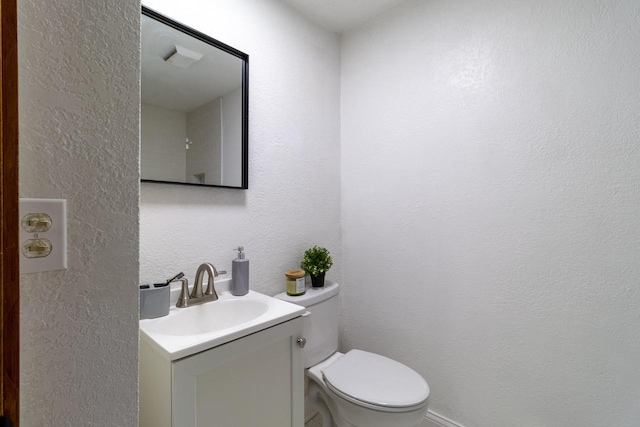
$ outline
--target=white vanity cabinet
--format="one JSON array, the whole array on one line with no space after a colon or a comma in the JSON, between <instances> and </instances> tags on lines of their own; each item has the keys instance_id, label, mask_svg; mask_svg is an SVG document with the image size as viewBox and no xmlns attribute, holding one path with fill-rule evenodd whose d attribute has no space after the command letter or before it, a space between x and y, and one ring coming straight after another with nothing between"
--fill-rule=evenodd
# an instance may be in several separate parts
<instances>
[{"instance_id":1,"label":"white vanity cabinet","mask_svg":"<svg viewBox=\"0 0 640 427\"><path fill-rule=\"evenodd\" d=\"M292 319L235 340L184 358L172 361L160 352L143 336L140 341L140 427L300 427L304 425L304 371L302 361L302 353L297 341L302 335L302 317Z\"/></svg>"}]
</instances>

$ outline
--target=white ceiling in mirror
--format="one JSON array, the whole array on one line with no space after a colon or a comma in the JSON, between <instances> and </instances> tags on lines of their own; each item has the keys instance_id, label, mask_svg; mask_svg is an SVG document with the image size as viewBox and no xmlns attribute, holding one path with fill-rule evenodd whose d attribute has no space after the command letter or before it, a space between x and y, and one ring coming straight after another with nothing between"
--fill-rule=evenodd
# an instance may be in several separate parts
<instances>
[{"instance_id":1,"label":"white ceiling in mirror","mask_svg":"<svg viewBox=\"0 0 640 427\"><path fill-rule=\"evenodd\" d=\"M141 66L142 70L141 89L143 102L176 111L189 112L240 87L242 83L242 60L213 46L143 15L141 19ZM196 63L200 66L190 66ZM178 80L181 85L175 85ZM212 74L212 69L217 71Z\"/></svg>"},{"instance_id":2,"label":"white ceiling in mirror","mask_svg":"<svg viewBox=\"0 0 640 427\"><path fill-rule=\"evenodd\" d=\"M406 1L407 0L284 0L289 4L303 13L303 14L326 28L339 33L345 32L355 28L378 15Z\"/></svg>"}]
</instances>

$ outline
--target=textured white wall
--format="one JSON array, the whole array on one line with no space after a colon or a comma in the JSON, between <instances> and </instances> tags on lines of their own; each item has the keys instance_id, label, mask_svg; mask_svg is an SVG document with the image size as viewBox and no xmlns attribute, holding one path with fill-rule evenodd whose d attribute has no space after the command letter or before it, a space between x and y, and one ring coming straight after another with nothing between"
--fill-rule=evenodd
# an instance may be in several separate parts
<instances>
[{"instance_id":1,"label":"textured white wall","mask_svg":"<svg viewBox=\"0 0 640 427\"><path fill-rule=\"evenodd\" d=\"M339 145L340 51L338 36L311 23L282 2L273 0L194 0L187 4L168 0L148 0L145 5L203 32L250 55L249 186L248 191L142 183L141 192L141 281L154 281L183 270L191 281L199 264L208 260L218 268L230 271L235 247L242 244L251 263L250 287L271 295L284 290L284 271L298 266L304 249L314 244L325 245L336 258L335 268L328 273L329 279L340 280L341 239L340 220L340 149Z\"/></svg>"},{"instance_id":2,"label":"textured white wall","mask_svg":"<svg viewBox=\"0 0 640 427\"><path fill-rule=\"evenodd\" d=\"M22 197L66 198L68 210L68 270L21 276L21 426L137 426L138 269L139 111L139 1L106 2L97 0L19 0L20 146L20 193Z\"/></svg>"},{"instance_id":3,"label":"textured white wall","mask_svg":"<svg viewBox=\"0 0 640 427\"><path fill-rule=\"evenodd\" d=\"M185 146L187 135L187 113L168 109L147 103L141 103L141 133L140 138L141 144L140 161L141 176L145 179L163 180L184 182L186 178L186 152Z\"/></svg>"},{"instance_id":4,"label":"textured white wall","mask_svg":"<svg viewBox=\"0 0 640 427\"><path fill-rule=\"evenodd\" d=\"M187 162L187 182L200 182L193 179L200 174L204 174L204 184L221 185L222 178L221 174L222 166L222 134L221 97L210 102L187 114L187 136L191 144L186 156Z\"/></svg>"},{"instance_id":5,"label":"textured white wall","mask_svg":"<svg viewBox=\"0 0 640 427\"><path fill-rule=\"evenodd\" d=\"M376 351L407 363L423 374L432 386L431 409L462 424L477 427L600 426L636 427L640 419L640 245L640 78L640 2L567 0L538 2L413 0L361 29L344 36L342 47L342 186L344 345Z\"/></svg>"},{"instance_id":6,"label":"textured white wall","mask_svg":"<svg viewBox=\"0 0 640 427\"><path fill-rule=\"evenodd\" d=\"M242 171L237 165L241 165L242 157L242 89L240 88L222 97L222 179L223 185L234 186L240 186L242 183Z\"/></svg>"}]
</instances>

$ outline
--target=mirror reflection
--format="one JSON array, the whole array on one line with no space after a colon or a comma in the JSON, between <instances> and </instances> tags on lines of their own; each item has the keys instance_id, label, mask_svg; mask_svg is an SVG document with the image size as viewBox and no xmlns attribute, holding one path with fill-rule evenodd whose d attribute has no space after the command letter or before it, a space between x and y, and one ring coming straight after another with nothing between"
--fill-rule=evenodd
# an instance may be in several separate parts
<instances>
[{"instance_id":1,"label":"mirror reflection","mask_svg":"<svg viewBox=\"0 0 640 427\"><path fill-rule=\"evenodd\" d=\"M141 86L142 94L141 117L141 181L148 181L241 188L247 188L247 106L248 102L247 89L248 56L203 34L175 22L144 7L141 19Z\"/></svg>"}]
</instances>

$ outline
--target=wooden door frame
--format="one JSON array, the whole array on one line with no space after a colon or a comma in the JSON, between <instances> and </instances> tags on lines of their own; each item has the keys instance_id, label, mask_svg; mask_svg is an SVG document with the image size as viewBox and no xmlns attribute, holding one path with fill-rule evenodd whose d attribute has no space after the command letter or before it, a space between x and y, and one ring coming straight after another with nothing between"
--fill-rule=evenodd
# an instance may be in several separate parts
<instances>
[{"instance_id":1,"label":"wooden door frame","mask_svg":"<svg viewBox=\"0 0 640 427\"><path fill-rule=\"evenodd\" d=\"M14 427L18 427L19 421L19 254L19 203L18 180L18 75L17 52L17 9L16 0L0 0L0 162L0 341L0 416L6 416L12 421Z\"/></svg>"}]
</instances>

